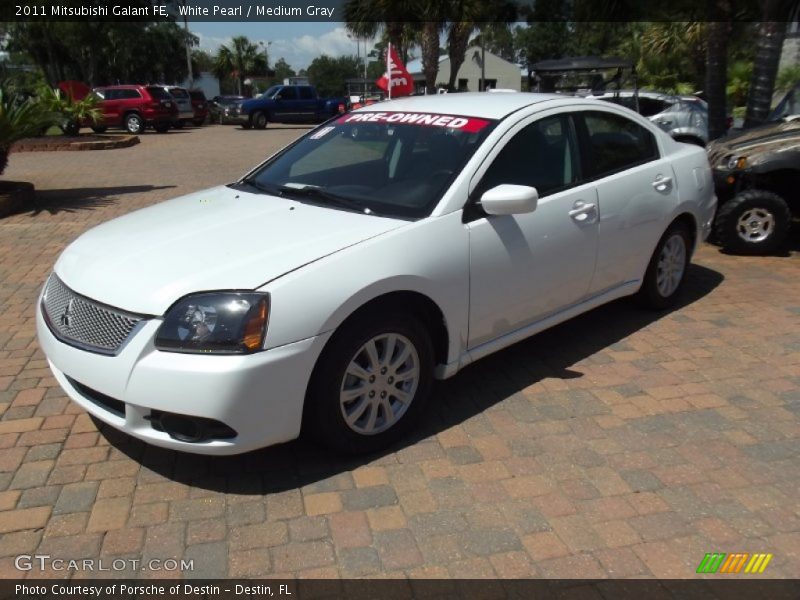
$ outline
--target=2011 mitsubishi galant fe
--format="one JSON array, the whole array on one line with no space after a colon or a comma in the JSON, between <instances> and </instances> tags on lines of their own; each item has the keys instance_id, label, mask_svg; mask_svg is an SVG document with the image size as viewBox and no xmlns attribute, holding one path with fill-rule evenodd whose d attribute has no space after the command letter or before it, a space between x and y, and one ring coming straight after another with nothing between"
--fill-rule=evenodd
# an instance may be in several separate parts
<instances>
[{"instance_id":1,"label":"2011 mitsubishi galant fe","mask_svg":"<svg viewBox=\"0 0 800 600\"><path fill-rule=\"evenodd\" d=\"M57 380L71 398L97 419L156 446L206 454L235 454L296 438L302 431L343 452L370 452L391 444L412 428L428 401L433 378L449 378L469 363L605 302L633 294L652 307L665 308L677 301L692 252L708 233L716 205L711 173L703 148L677 142L647 120L622 107L555 95L467 93L393 100L338 116L281 150L237 182L181 197L114 219L83 234L64 251L44 287L36 314L39 340Z\"/></svg>"}]
</instances>

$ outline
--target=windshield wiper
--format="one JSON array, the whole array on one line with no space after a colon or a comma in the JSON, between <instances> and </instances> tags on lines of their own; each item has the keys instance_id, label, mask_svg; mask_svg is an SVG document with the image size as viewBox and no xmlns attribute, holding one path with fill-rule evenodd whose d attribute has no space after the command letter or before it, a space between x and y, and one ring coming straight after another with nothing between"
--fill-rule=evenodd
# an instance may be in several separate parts
<instances>
[{"instance_id":1,"label":"windshield wiper","mask_svg":"<svg viewBox=\"0 0 800 600\"><path fill-rule=\"evenodd\" d=\"M375 214L372 210L365 206L361 203L353 199L330 192L322 188L316 186L303 184L287 184L277 188L281 195L307 197L323 200L334 205L351 210L367 214Z\"/></svg>"},{"instance_id":2,"label":"windshield wiper","mask_svg":"<svg viewBox=\"0 0 800 600\"><path fill-rule=\"evenodd\" d=\"M245 178L237 183L242 183L250 186L260 191L260 192L272 195L281 195L280 189L275 186L271 185L267 185L259 182L256 178L252 177L250 178Z\"/></svg>"}]
</instances>

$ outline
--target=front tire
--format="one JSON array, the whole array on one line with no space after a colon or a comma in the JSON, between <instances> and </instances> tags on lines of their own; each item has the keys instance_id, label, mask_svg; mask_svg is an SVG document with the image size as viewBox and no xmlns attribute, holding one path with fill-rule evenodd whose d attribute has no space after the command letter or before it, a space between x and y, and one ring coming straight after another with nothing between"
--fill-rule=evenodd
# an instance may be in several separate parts
<instances>
[{"instance_id":1,"label":"front tire","mask_svg":"<svg viewBox=\"0 0 800 600\"><path fill-rule=\"evenodd\" d=\"M320 357L309 385L304 413L304 425L313 439L338 452L349 454L366 454L386 448L408 433L417 422L428 401L433 378L434 357L432 341L425 328L413 317L374 311L350 320L333 336Z\"/></svg>"},{"instance_id":2,"label":"front tire","mask_svg":"<svg viewBox=\"0 0 800 600\"><path fill-rule=\"evenodd\" d=\"M253 115L252 119L253 127L256 129L266 129L268 122L268 118L266 114L262 111L258 111Z\"/></svg>"},{"instance_id":3,"label":"front tire","mask_svg":"<svg viewBox=\"0 0 800 600\"><path fill-rule=\"evenodd\" d=\"M135 113L127 114L124 120L124 126L128 133L136 135L144 132L145 126L144 122L140 115Z\"/></svg>"},{"instance_id":4,"label":"front tire","mask_svg":"<svg viewBox=\"0 0 800 600\"><path fill-rule=\"evenodd\" d=\"M685 281L686 274L690 260L691 248L691 235L687 227L680 223L675 223L667 230L658 243L648 266L642 285L637 296L640 303L650 308L657 309L665 309L674 306L678 300Z\"/></svg>"},{"instance_id":5,"label":"front tire","mask_svg":"<svg viewBox=\"0 0 800 600\"><path fill-rule=\"evenodd\" d=\"M754 189L739 193L719 208L715 222L715 234L724 249L735 253L749 255L766 254L776 251L784 242L790 228L792 218L790 208L783 198L774 193L762 190Z\"/></svg>"}]
</instances>

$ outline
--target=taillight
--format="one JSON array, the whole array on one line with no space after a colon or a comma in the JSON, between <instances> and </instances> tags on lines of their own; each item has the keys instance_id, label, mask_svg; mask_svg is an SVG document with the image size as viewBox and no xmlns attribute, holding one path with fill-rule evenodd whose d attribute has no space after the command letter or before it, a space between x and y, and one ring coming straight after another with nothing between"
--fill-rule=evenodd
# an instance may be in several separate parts
<instances>
[{"instance_id":1,"label":"taillight","mask_svg":"<svg viewBox=\"0 0 800 600\"><path fill-rule=\"evenodd\" d=\"M345 107L344 103L339 103L338 108L338 112L341 113L345 112Z\"/></svg>"}]
</instances>

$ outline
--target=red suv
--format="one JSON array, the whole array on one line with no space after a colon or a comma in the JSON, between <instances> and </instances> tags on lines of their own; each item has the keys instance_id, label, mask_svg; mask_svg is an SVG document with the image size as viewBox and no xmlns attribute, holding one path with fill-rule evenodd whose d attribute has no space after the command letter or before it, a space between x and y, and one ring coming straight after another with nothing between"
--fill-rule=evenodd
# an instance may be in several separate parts
<instances>
[{"instance_id":1,"label":"red suv","mask_svg":"<svg viewBox=\"0 0 800 600\"><path fill-rule=\"evenodd\" d=\"M100 107L103 114L100 122L91 128L96 132L101 133L108 127L121 127L133 134L143 133L147 126L151 126L159 133L166 132L178 115L178 108L170 94L161 87L136 85L117 85L97 88L93 91L101 98Z\"/></svg>"},{"instance_id":2,"label":"red suv","mask_svg":"<svg viewBox=\"0 0 800 600\"><path fill-rule=\"evenodd\" d=\"M191 103L194 110L194 116L193 121L194 125L199 126L203 125L208 115L209 110L208 107L208 102L202 90L190 90L189 92L191 99Z\"/></svg>"}]
</instances>

